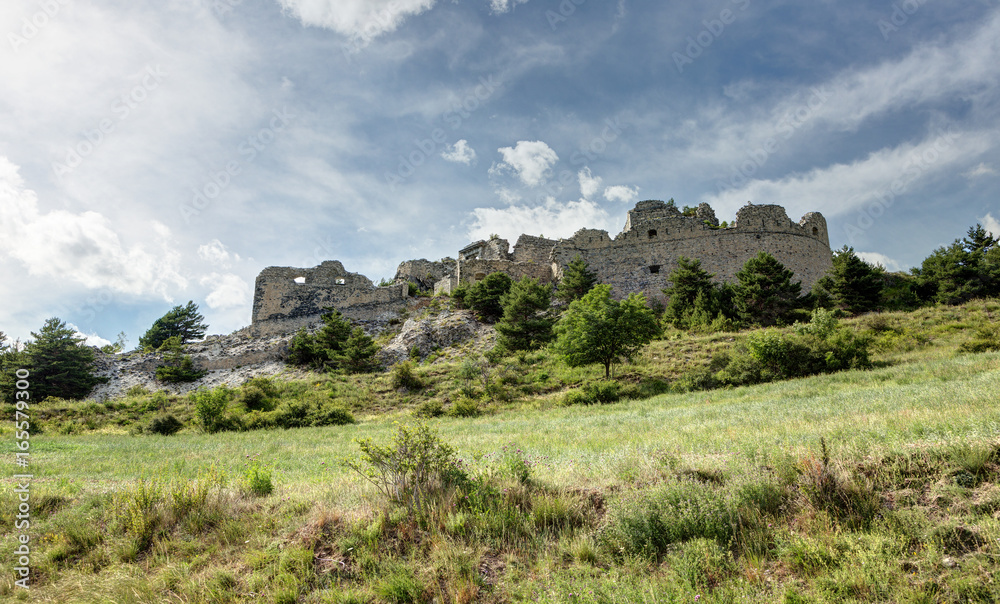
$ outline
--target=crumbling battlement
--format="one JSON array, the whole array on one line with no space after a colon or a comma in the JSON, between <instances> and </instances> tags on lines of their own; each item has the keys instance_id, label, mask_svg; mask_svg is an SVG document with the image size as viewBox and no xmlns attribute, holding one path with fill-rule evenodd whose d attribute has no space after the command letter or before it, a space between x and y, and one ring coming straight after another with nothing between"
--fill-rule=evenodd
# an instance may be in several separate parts
<instances>
[{"instance_id":1,"label":"crumbling battlement","mask_svg":"<svg viewBox=\"0 0 1000 604\"><path fill-rule=\"evenodd\" d=\"M522 234L511 251L509 241L495 237L475 242L459 250L457 261L449 258L438 262L415 260L402 263L396 274L397 285L378 288L365 276L347 272L339 261L329 261L311 269L271 267L261 272L256 281L252 329L258 334L283 333L317 323L324 307L334 307L355 321L378 322L390 320L406 307L409 280L426 290L433 281L434 293L450 293L461 285L473 284L494 272L503 272L515 279L531 277L542 283L557 283L567 266L578 254L619 299L637 291L652 299L664 299L662 292L680 256L701 260L702 268L714 274L717 281L733 281L743 264L762 250L768 252L793 272L806 291L833 266L825 218L818 212L807 213L797 224L790 219L782 206L749 204L737 211L736 221L722 229L711 206L701 203L692 216L686 216L671 203L647 199L629 210L623 231L613 238L604 230L582 229L569 238L556 240Z\"/></svg>"},{"instance_id":2,"label":"crumbling battlement","mask_svg":"<svg viewBox=\"0 0 1000 604\"><path fill-rule=\"evenodd\" d=\"M252 322L255 333L261 334L288 332L315 322L327 307L336 308L349 318L361 321L375 320L387 314L397 313L406 306L408 285L400 284L378 288L366 277L360 274L347 272L339 261L327 261L311 269L287 267L270 267L263 270L256 278Z\"/></svg>"}]
</instances>

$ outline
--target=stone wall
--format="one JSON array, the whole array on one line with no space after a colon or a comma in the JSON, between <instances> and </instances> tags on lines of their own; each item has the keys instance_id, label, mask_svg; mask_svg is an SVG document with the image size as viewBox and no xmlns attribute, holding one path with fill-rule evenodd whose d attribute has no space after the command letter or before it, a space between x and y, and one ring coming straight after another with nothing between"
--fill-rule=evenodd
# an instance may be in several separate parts
<instances>
[{"instance_id":1,"label":"stone wall","mask_svg":"<svg viewBox=\"0 0 1000 604\"><path fill-rule=\"evenodd\" d=\"M806 292L832 265L825 220L820 213L807 213L798 224L792 222L782 207L774 205L747 205L739 211L734 226L724 229L714 228L704 223L706 212L696 217L685 217L650 202L641 202L629 215L625 230L612 240L605 231L583 230L557 244L553 252L560 276L563 268L579 253L602 282L611 285L616 298L634 292L644 292L648 298L663 299L662 290L668 285L667 278L676 267L679 256L701 260L704 269L715 274L716 281L731 281L746 261L761 251L767 251L793 272Z\"/></svg>"},{"instance_id":2,"label":"stone wall","mask_svg":"<svg viewBox=\"0 0 1000 604\"><path fill-rule=\"evenodd\" d=\"M432 291L436 283L456 270L456 261L452 258L444 258L439 261L432 262L424 259L405 261L398 266L394 280L395 284L402 284L415 283L422 291Z\"/></svg>"},{"instance_id":3,"label":"stone wall","mask_svg":"<svg viewBox=\"0 0 1000 604\"><path fill-rule=\"evenodd\" d=\"M515 262L524 263L530 263L550 265L552 251L558 241L522 234L518 239L514 247L512 258Z\"/></svg>"},{"instance_id":4,"label":"stone wall","mask_svg":"<svg viewBox=\"0 0 1000 604\"><path fill-rule=\"evenodd\" d=\"M287 267L270 267L262 271L256 279L252 321L255 334L285 333L314 323L328 306L336 308L349 318L357 320L375 320L389 313L397 313L406 306L408 285L403 284L377 288L366 276L346 271L339 261L327 261L311 269Z\"/></svg>"}]
</instances>

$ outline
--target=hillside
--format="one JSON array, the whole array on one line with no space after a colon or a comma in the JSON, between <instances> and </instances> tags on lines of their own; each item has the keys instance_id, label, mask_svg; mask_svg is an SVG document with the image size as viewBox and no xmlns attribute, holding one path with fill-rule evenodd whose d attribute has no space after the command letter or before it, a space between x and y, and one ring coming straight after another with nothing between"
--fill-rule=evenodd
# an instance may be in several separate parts
<instances>
[{"instance_id":1,"label":"hillside","mask_svg":"<svg viewBox=\"0 0 1000 604\"><path fill-rule=\"evenodd\" d=\"M677 331L652 344L637 362L623 368L620 403L564 406L568 393L599 377L599 368L566 369L545 351L514 357L505 364L433 353L413 370L423 388L393 388L391 374L353 376L288 374L275 381L280 404L322 396L349 409L358 423L328 427L205 434L193 427L190 399L139 392L104 403L50 402L33 443L33 601L515 602L755 601L762 602L993 602L1000 596L993 579L1000 540L1000 408L1000 352L963 353L960 346L993 337L1000 303L991 300L905 313L870 315L847 321L854 330L875 337L876 368L731 389L658 394L746 334L692 335ZM431 494L420 514L388 503L339 461L359 454L356 437L388 444L415 413L433 417L436 407L446 414L426 421L455 451L467 480ZM163 411L172 411L186 426L173 436L132 435ZM462 412L463 394L500 385L491 402ZM4 527L12 526L17 507L12 484L1 493ZM0 593L14 595L13 578L6 578ZM7 533L1 546L14 551L14 535ZM265 474L274 491L261 495Z\"/></svg>"}]
</instances>

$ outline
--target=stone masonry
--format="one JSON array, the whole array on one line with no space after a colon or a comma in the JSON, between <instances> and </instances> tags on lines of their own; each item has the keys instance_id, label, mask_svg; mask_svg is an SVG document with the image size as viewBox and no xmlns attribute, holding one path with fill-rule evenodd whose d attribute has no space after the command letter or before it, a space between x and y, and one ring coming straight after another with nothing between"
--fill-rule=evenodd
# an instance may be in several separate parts
<instances>
[{"instance_id":1,"label":"stone masonry","mask_svg":"<svg viewBox=\"0 0 1000 604\"><path fill-rule=\"evenodd\" d=\"M623 231L613 238L604 230L581 229L568 239L555 240L521 234L511 251L509 241L497 237L472 243L459 251L457 260L447 258L437 262L414 260L401 263L393 286L377 287L365 276L347 272L339 261L327 261L313 268L270 267L261 272L256 281L252 330L258 335L287 333L303 326L315 325L326 306L338 309L348 318L364 322L381 322L396 318L407 305L408 283L413 282L422 290L433 288L435 293L451 293L455 288L477 282L492 272L503 272L515 279L531 277L542 283L557 283L567 265L579 254L602 282L611 285L614 296L620 299L634 292L644 293L648 299L664 300L663 291L680 255L700 260L704 269L715 274L716 281L732 281L744 262L764 250L792 270L806 291L833 266L826 221L819 212L809 212L795 224L781 206L748 204L738 211L734 222L722 229L711 206L702 203L692 216L685 216L673 204L652 200L638 202L628 213Z\"/></svg>"}]
</instances>

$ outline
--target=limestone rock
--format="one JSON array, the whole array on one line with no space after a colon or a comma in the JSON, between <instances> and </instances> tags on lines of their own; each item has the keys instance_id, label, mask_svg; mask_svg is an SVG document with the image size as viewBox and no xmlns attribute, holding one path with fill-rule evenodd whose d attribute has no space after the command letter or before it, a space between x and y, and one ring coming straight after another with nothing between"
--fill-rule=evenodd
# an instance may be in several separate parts
<instances>
[{"instance_id":1,"label":"limestone rock","mask_svg":"<svg viewBox=\"0 0 1000 604\"><path fill-rule=\"evenodd\" d=\"M437 349L445 349L465 342L476 336L480 330L480 325L470 311L444 311L440 315L417 320L409 319L405 322L400 333L379 353L379 361L386 367L408 359L414 346L419 350L422 359Z\"/></svg>"}]
</instances>

